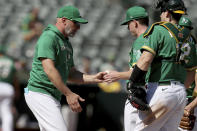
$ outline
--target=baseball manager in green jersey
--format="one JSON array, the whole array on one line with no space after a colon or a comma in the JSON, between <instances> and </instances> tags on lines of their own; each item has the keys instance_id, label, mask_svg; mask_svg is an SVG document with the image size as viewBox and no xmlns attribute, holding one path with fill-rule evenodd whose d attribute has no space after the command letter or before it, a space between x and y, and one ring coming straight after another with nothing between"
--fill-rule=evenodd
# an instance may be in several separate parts
<instances>
[{"instance_id":1,"label":"baseball manager in green jersey","mask_svg":"<svg viewBox=\"0 0 197 131\"><path fill-rule=\"evenodd\" d=\"M25 98L28 105L38 121L39 125L41 131L68 131L60 109L60 101L62 94L66 96L66 99L69 106L74 112L81 112L82 109L79 103L85 101L80 96L74 93L66 86L66 82L68 81L80 83L94 83L103 82L103 76L105 73L101 72L94 75L90 75L84 74L76 70L74 66L73 55L73 49L71 44L69 41L69 37L73 37L78 30L80 29L80 25L88 23L88 21L82 18L79 11L76 7L72 6L65 6L60 8L57 14L57 20L55 25L49 25L45 28L36 45L34 59L33 57L32 69L30 73L30 77L28 83L27 88L25 88Z\"/></svg>"}]
</instances>

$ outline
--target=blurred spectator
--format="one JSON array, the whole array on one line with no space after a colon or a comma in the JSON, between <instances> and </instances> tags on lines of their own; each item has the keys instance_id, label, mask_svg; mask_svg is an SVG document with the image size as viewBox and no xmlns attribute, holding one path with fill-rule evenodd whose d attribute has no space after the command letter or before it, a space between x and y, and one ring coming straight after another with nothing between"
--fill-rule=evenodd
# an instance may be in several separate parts
<instances>
[{"instance_id":1,"label":"blurred spectator","mask_svg":"<svg viewBox=\"0 0 197 131\"><path fill-rule=\"evenodd\" d=\"M13 60L4 54L5 52L5 48L2 44L0 47L0 89L1 87L0 96L0 113L2 124L2 126L1 124L2 131L13 131L14 124L13 121L13 112L11 111L17 111L13 107L12 103L14 99L18 99L20 94L19 85L15 75L15 65Z\"/></svg>"},{"instance_id":2,"label":"blurred spectator","mask_svg":"<svg viewBox=\"0 0 197 131\"><path fill-rule=\"evenodd\" d=\"M91 59L88 57L83 57L82 60L81 64L82 63L79 67L79 70L84 73L88 73L86 74L90 73L94 73L91 71Z\"/></svg>"},{"instance_id":3,"label":"blurred spectator","mask_svg":"<svg viewBox=\"0 0 197 131\"><path fill-rule=\"evenodd\" d=\"M43 27L42 21L39 17L39 8L33 8L30 12L25 18L22 25L22 30L24 34L24 40L26 41L30 41L35 38L37 38L41 35Z\"/></svg>"},{"instance_id":4,"label":"blurred spectator","mask_svg":"<svg viewBox=\"0 0 197 131\"><path fill-rule=\"evenodd\" d=\"M82 60L83 68L83 72L86 73L92 73L91 70L90 65L91 67L91 62L90 58L86 57L85 56Z\"/></svg>"}]
</instances>

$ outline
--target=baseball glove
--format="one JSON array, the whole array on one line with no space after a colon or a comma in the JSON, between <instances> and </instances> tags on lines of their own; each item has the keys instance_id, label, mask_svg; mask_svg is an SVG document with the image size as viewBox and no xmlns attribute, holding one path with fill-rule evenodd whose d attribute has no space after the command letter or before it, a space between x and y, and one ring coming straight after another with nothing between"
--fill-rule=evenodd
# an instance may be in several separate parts
<instances>
[{"instance_id":1,"label":"baseball glove","mask_svg":"<svg viewBox=\"0 0 197 131\"><path fill-rule=\"evenodd\" d=\"M131 105L137 109L142 111L146 111L150 109L149 105L147 104L146 97L146 92L145 88L141 87L133 86L131 89L131 87L127 87L128 89L129 94L128 95L128 100L130 101ZM129 84L127 85L129 86Z\"/></svg>"},{"instance_id":2,"label":"baseball glove","mask_svg":"<svg viewBox=\"0 0 197 131\"><path fill-rule=\"evenodd\" d=\"M179 127L186 130L192 130L194 128L195 120L196 119L195 115L191 114L188 116L187 116L184 114L181 120Z\"/></svg>"}]
</instances>

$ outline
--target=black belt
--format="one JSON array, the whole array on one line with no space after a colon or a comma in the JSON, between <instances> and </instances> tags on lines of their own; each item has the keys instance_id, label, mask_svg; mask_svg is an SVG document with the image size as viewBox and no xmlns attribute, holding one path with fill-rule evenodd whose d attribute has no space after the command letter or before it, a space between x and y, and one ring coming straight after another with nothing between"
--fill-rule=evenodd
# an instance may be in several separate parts
<instances>
[{"instance_id":1,"label":"black belt","mask_svg":"<svg viewBox=\"0 0 197 131\"><path fill-rule=\"evenodd\" d=\"M171 82L169 81L165 81L163 82L159 82L158 81L159 85L163 86L167 85L171 85Z\"/></svg>"},{"instance_id":2,"label":"black belt","mask_svg":"<svg viewBox=\"0 0 197 131\"><path fill-rule=\"evenodd\" d=\"M161 86L164 85L162 86L167 85L171 85L171 82L171 81L165 81L163 82L158 82L160 86L161 84ZM175 84L179 83L184 84L178 81L172 81L173 82L175 82Z\"/></svg>"}]
</instances>

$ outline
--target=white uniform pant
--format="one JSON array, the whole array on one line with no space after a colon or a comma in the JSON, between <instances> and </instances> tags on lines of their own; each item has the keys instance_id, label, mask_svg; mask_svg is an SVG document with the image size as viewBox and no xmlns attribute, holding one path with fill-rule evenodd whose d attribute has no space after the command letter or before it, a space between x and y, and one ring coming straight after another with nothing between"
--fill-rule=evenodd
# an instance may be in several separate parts
<instances>
[{"instance_id":1,"label":"white uniform pant","mask_svg":"<svg viewBox=\"0 0 197 131\"><path fill-rule=\"evenodd\" d=\"M62 107L62 111L63 117L66 122L67 125L66 125L68 129L68 131L77 131L78 117L78 113L77 112L73 112L68 105L63 105Z\"/></svg>"},{"instance_id":2,"label":"white uniform pant","mask_svg":"<svg viewBox=\"0 0 197 131\"><path fill-rule=\"evenodd\" d=\"M193 130L185 130L179 127L178 130L179 131L197 131L197 119L196 117L195 124ZM197 106L194 110L194 114L197 118Z\"/></svg>"},{"instance_id":3,"label":"white uniform pant","mask_svg":"<svg viewBox=\"0 0 197 131\"><path fill-rule=\"evenodd\" d=\"M125 131L134 131L134 129L136 125L136 119L138 115L138 110L130 104L129 100L127 99L125 104L124 113L124 127Z\"/></svg>"},{"instance_id":4,"label":"white uniform pant","mask_svg":"<svg viewBox=\"0 0 197 131\"><path fill-rule=\"evenodd\" d=\"M134 131L177 131L181 118L182 117L184 108L186 104L186 94L184 85L179 82L173 81L172 81L170 85L161 86L161 84L159 87L158 83L148 83L147 96L147 102L148 102L151 109L150 111L138 111L138 115L136 118L136 126L134 127Z\"/></svg>"},{"instance_id":5,"label":"white uniform pant","mask_svg":"<svg viewBox=\"0 0 197 131\"><path fill-rule=\"evenodd\" d=\"M0 114L2 122L2 131L13 131L13 120L12 107L12 103L14 92L13 86L7 83L1 82L0 83Z\"/></svg>"},{"instance_id":6,"label":"white uniform pant","mask_svg":"<svg viewBox=\"0 0 197 131\"><path fill-rule=\"evenodd\" d=\"M38 121L39 125L41 131L67 131L66 123L65 122L62 115L60 102L56 100L56 99L49 95L37 92L28 91L26 92L25 93L25 99L28 106L31 110Z\"/></svg>"}]
</instances>

